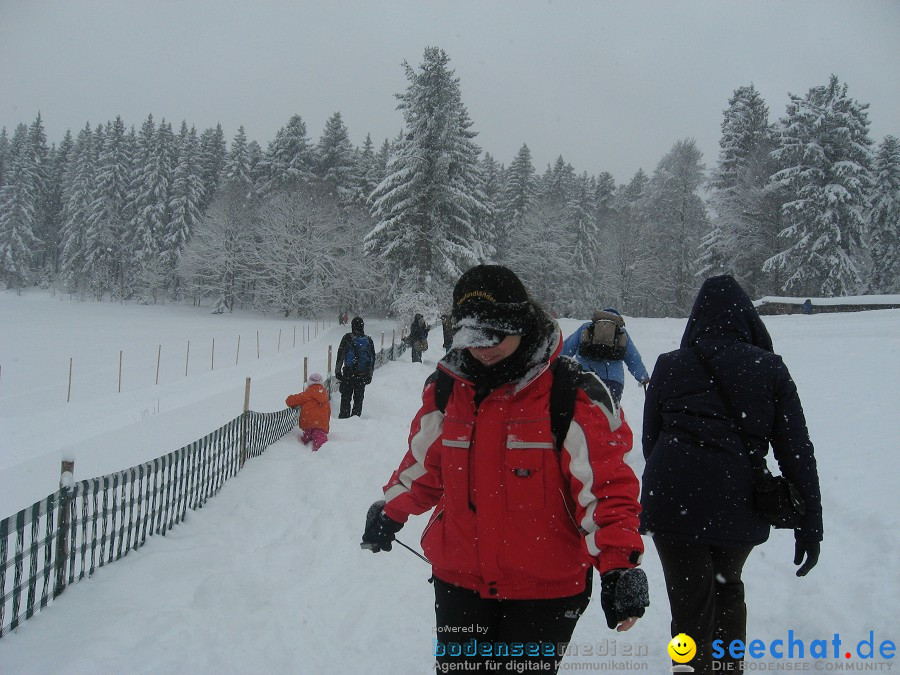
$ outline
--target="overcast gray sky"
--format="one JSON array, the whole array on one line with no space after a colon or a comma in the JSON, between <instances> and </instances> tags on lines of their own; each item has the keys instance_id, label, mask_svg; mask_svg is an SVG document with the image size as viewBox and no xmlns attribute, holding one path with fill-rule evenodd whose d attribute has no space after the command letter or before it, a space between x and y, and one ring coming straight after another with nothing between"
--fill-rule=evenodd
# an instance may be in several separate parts
<instances>
[{"instance_id":1,"label":"overcast gray sky","mask_svg":"<svg viewBox=\"0 0 900 675\"><path fill-rule=\"evenodd\" d=\"M526 142L539 173L560 154L580 172L610 172L622 184L640 167L649 173L678 139L696 138L708 168L716 163L722 114L734 89L752 82L768 103L772 120L784 114L789 93L803 95L836 74L857 100L868 104L873 140L900 133L900 0L302 0L0 0L0 123L10 134L19 122L31 123L40 110L50 142L58 143L65 131L121 117L138 128L149 112L178 126L184 120L202 130L221 122L229 143L240 125L264 148L293 113L302 115L312 141L318 141L328 117L339 110L356 145L370 132L376 145L396 135L403 123L394 95L406 89L403 60L418 68L426 45L445 49L457 74L479 145L507 166Z\"/></svg>"}]
</instances>

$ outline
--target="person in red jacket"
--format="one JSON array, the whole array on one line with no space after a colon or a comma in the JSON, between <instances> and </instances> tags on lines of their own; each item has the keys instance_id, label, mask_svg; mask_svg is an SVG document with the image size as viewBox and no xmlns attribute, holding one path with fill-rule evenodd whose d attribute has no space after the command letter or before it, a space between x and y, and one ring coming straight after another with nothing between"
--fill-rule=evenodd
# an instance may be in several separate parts
<instances>
[{"instance_id":1,"label":"person in red jacket","mask_svg":"<svg viewBox=\"0 0 900 675\"><path fill-rule=\"evenodd\" d=\"M554 364L563 342L557 322L528 297L525 287L510 269L494 265L478 265L462 275L453 291L453 346L437 366L455 379L443 413L435 399L435 373L425 383L422 406L411 424L409 450L384 488L384 499L370 508L362 544L374 552L391 550L395 534L410 516L433 510L421 542L433 569L436 621L435 655L439 669L556 671L578 619L589 603L594 567L602 576L601 604L610 627L628 631L649 603L646 576L638 567L644 546L638 531L638 480L623 458L632 446L632 435L622 412L593 402L581 388L575 394L573 420L560 450L552 436L549 406Z\"/></svg>"},{"instance_id":2,"label":"person in red jacket","mask_svg":"<svg viewBox=\"0 0 900 675\"><path fill-rule=\"evenodd\" d=\"M328 393L323 385L323 379L320 373L311 373L308 377L307 388L301 393L293 394L287 397L285 402L287 406L293 408L300 407L299 426L303 433L300 441L306 445L312 442L314 451L318 450L328 439L327 435L330 429L331 408Z\"/></svg>"}]
</instances>

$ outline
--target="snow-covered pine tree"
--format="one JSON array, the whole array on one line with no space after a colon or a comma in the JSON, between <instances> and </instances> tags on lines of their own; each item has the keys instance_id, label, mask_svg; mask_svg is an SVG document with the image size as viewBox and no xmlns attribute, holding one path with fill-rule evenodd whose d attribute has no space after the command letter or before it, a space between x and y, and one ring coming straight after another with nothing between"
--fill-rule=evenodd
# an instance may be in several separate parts
<instances>
[{"instance_id":1,"label":"snow-covered pine tree","mask_svg":"<svg viewBox=\"0 0 900 675\"><path fill-rule=\"evenodd\" d=\"M368 206L368 197L383 177L371 136L368 132L363 144L356 156L356 167L355 171L356 181L357 201L364 206Z\"/></svg>"},{"instance_id":2,"label":"snow-covered pine tree","mask_svg":"<svg viewBox=\"0 0 900 675\"><path fill-rule=\"evenodd\" d=\"M0 275L7 287L19 291L30 283L32 259L40 243L35 234L37 201L42 189L41 178L31 150L29 128L20 123L13 134L5 184L0 189Z\"/></svg>"},{"instance_id":3,"label":"snow-covered pine tree","mask_svg":"<svg viewBox=\"0 0 900 675\"><path fill-rule=\"evenodd\" d=\"M222 182L213 201L197 225L190 240L186 244L178 262L178 275L189 292L194 294L197 300L206 297L212 298L216 312L232 311L236 302L240 299L244 285L250 285L251 280L249 256L257 220L255 211L257 195L254 189L255 181L251 144L247 143L244 128L240 126L220 171Z\"/></svg>"},{"instance_id":4,"label":"snow-covered pine tree","mask_svg":"<svg viewBox=\"0 0 900 675\"><path fill-rule=\"evenodd\" d=\"M892 293L900 293L900 142L897 137L889 135L882 140L875 157L873 169L874 183L870 199L871 207L868 215L870 252L873 263L868 281L868 292L881 294Z\"/></svg>"},{"instance_id":5,"label":"snow-covered pine tree","mask_svg":"<svg viewBox=\"0 0 900 675\"><path fill-rule=\"evenodd\" d=\"M355 189L359 182L357 171L357 162L353 146L350 141L348 131L338 110L327 120L323 133L315 149L315 173L317 178L324 183L327 188L335 193L336 198L342 203L346 203L357 195Z\"/></svg>"},{"instance_id":6,"label":"snow-covered pine tree","mask_svg":"<svg viewBox=\"0 0 900 675\"><path fill-rule=\"evenodd\" d=\"M504 182L503 169L489 153L485 153L480 162L481 188L485 208L481 216L475 220L476 237L482 242L484 249L484 254L493 259L497 253L496 243L500 203Z\"/></svg>"},{"instance_id":7,"label":"snow-covered pine tree","mask_svg":"<svg viewBox=\"0 0 900 675\"><path fill-rule=\"evenodd\" d=\"M134 256L128 245L131 240L128 234L129 223L132 219L128 210L128 198L133 169L129 144L124 123L118 115L113 122L107 123L100 146L96 167L93 196L85 228L84 242L85 250L84 272L89 280L93 295L99 299L108 293L124 299L130 295L126 286L126 270Z\"/></svg>"},{"instance_id":8,"label":"snow-covered pine tree","mask_svg":"<svg viewBox=\"0 0 900 675\"><path fill-rule=\"evenodd\" d=\"M178 149L178 158L173 175L169 207L170 219L167 233L162 242L164 258L167 263L167 271L172 287L172 297L176 300L179 296L176 269L178 260L186 244L190 239L201 217L200 207L204 191L200 170L199 140L195 128L188 129L184 121L179 134Z\"/></svg>"},{"instance_id":9,"label":"snow-covered pine tree","mask_svg":"<svg viewBox=\"0 0 900 675\"><path fill-rule=\"evenodd\" d=\"M163 235L167 224L169 185L171 177L168 150L160 145L166 137L165 132L159 133L151 113L143 123L137 137L137 144L134 155L133 171L128 198L128 207L132 217L129 242L133 258L129 266L130 278L126 284L145 297L151 297L159 292L158 286L159 276L156 268ZM164 119L159 126L166 127Z\"/></svg>"},{"instance_id":10,"label":"snow-covered pine tree","mask_svg":"<svg viewBox=\"0 0 900 675\"><path fill-rule=\"evenodd\" d=\"M61 250L60 273L65 288L71 293L82 293L89 288L89 278L87 268L87 223L91 214L95 191L97 163L94 135L88 123L77 135L66 174L63 195L63 210L61 228Z\"/></svg>"},{"instance_id":11,"label":"snow-covered pine tree","mask_svg":"<svg viewBox=\"0 0 900 675\"><path fill-rule=\"evenodd\" d=\"M475 223L485 208L481 192L477 159L480 151L473 141L470 119L461 99L459 80L449 68L449 58L440 48L428 47L418 72L404 61L409 86L404 94L397 94L406 125L403 135L393 150L387 176L373 192L372 216L377 223L366 238L366 252L385 261L396 278L405 279L398 292L423 292L435 298L435 305L440 307L461 272L483 259L483 243L476 238Z\"/></svg>"},{"instance_id":12,"label":"snow-covered pine tree","mask_svg":"<svg viewBox=\"0 0 900 675\"><path fill-rule=\"evenodd\" d=\"M611 214L602 232L601 262L598 271L604 282L601 287L610 289L610 295L602 302L617 308L622 314L648 314L652 296L650 283L659 277L659 262L647 242L649 228L646 212L649 193L649 176L640 168L628 182L616 189L609 207Z\"/></svg>"},{"instance_id":13,"label":"snow-covered pine tree","mask_svg":"<svg viewBox=\"0 0 900 675\"><path fill-rule=\"evenodd\" d=\"M27 151L27 159L34 176L34 233L37 243L33 252L30 276L33 282L40 282L43 272L52 256L52 248L58 237L58 213L53 212L51 206L51 172L52 168L51 155L41 115L39 112L29 128Z\"/></svg>"},{"instance_id":14,"label":"snow-covered pine tree","mask_svg":"<svg viewBox=\"0 0 900 675\"><path fill-rule=\"evenodd\" d=\"M58 280L60 268L62 229L65 179L74 145L74 141L70 130L66 130L65 135L57 148L51 148L48 195L48 210L52 215L54 223L50 234L43 247L47 257L43 264L41 284L45 287Z\"/></svg>"},{"instance_id":15,"label":"snow-covered pine tree","mask_svg":"<svg viewBox=\"0 0 900 675\"><path fill-rule=\"evenodd\" d=\"M526 216L535 205L538 195L538 182L530 150L524 143L510 165L500 199L500 210L495 229L495 243L498 261L506 261L510 232L524 226Z\"/></svg>"},{"instance_id":16,"label":"snow-covered pine tree","mask_svg":"<svg viewBox=\"0 0 900 675\"><path fill-rule=\"evenodd\" d=\"M775 238L781 229L780 203L775 192L767 189L769 178L777 169L770 155L776 144L769 121L767 104L752 84L735 90L724 113L718 165L710 177L711 203L715 217L701 241L698 275L702 277L727 272L735 276L751 296L757 297L777 290L771 285L772 275L763 274L763 262L777 251Z\"/></svg>"},{"instance_id":17,"label":"snow-covered pine tree","mask_svg":"<svg viewBox=\"0 0 900 675\"><path fill-rule=\"evenodd\" d=\"M285 126L278 130L274 139L270 143L265 156L260 163L260 184L258 188L259 193L266 196L283 189L290 192L309 184L314 175L315 159L314 151L309 142L306 125L300 115L293 115Z\"/></svg>"},{"instance_id":18,"label":"snow-covered pine tree","mask_svg":"<svg viewBox=\"0 0 900 675\"><path fill-rule=\"evenodd\" d=\"M783 291L802 296L842 296L860 292L862 285L860 264L865 224L866 199L872 180L870 171L868 105L859 103L848 96L848 87L832 75L827 85L811 88L805 97L793 95L779 127L779 145L772 156L786 167L773 176L773 181L787 192L788 198L782 209L786 226L780 233L787 245L764 263L765 270L780 269L788 275L783 285Z\"/></svg>"},{"instance_id":19,"label":"snow-covered pine tree","mask_svg":"<svg viewBox=\"0 0 900 675\"><path fill-rule=\"evenodd\" d=\"M227 154L227 148L221 124L217 124L216 128L209 128L203 131L200 136L200 146L199 155L200 171L203 188L203 195L200 206L200 210L203 215L215 196L221 182L223 168Z\"/></svg>"},{"instance_id":20,"label":"snow-covered pine tree","mask_svg":"<svg viewBox=\"0 0 900 675\"><path fill-rule=\"evenodd\" d=\"M705 179L701 153L694 139L685 139L676 142L671 150L660 161L649 183L650 190L647 202L648 214L652 227L649 244L661 264L661 274L651 283L656 291L656 306L653 310L656 314L682 316L687 315L698 285L695 277L697 252L701 234L707 230L708 220L705 206L698 192Z\"/></svg>"},{"instance_id":21,"label":"snow-covered pine tree","mask_svg":"<svg viewBox=\"0 0 900 675\"><path fill-rule=\"evenodd\" d=\"M574 256L571 271L578 278L595 282L571 285L569 290L572 298L572 307L559 309L567 311L567 316L588 316L595 307L599 295L608 295L609 288L603 288L603 284L599 283L602 277L598 272L601 246L597 225L594 215L594 191L589 175L585 172L573 180L572 190L567 206L567 219L574 234Z\"/></svg>"},{"instance_id":22,"label":"snow-covered pine tree","mask_svg":"<svg viewBox=\"0 0 900 675\"><path fill-rule=\"evenodd\" d=\"M243 186L249 191L254 183L253 162L244 127L241 124L231 143L230 149L222 165L221 172L225 182L233 187L237 185Z\"/></svg>"},{"instance_id":23,"label":"snow-covered pine tree","mask_svg":"<svg viewBox=\"0 0 900 675\"><path fill-rule=\"evenodd\" d=\"M4 185L7 171L9 165L10 147L10 140L5 126L0 131L0 189Z\"/></svg>"}]
</instances>

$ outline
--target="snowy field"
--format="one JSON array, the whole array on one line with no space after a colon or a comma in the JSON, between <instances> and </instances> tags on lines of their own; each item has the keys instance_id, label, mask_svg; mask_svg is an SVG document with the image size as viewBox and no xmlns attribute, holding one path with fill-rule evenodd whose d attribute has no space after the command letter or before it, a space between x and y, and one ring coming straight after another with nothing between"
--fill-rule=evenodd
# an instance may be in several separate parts
<instances>
[{"instance_id":1,"label":"snowy field","mask_svg":"<svg viewBox=\"0 0 900 675\"><path fill-rule=\"evenodd\" d=\"M433 599L428 565L401 547L375 556L358 548L365 514L404 453L408 425L418 405L422 383L441 354L438 329L422 364L409 363L409 355L376 371L361 418L332 421L331 440L316 454L301 446L294 431L251 462L185 523L65 591L54 604L0 640L0 673L432 673ZM0 517L5 517L56 490L61 455L74 455L76 480L101 475L169 453L234 418L242 409L245 377L252 377L251 409L279 411L286 395L301 389L303 357L309 357L310 370L327 371L328 345L335 347L346 328L326 319L318 324L242 313L213 317L206 308L79 302L38 292L0 294ZM900 588L898 530L900 523L900 414L900 309L858 313L763 318L799 387L820 466L826 535L819 566L801 580L794 576L792 535L779 530L749 558L745 576L749 606L748 639L773 640L833 641L836 633L851 656L807 665L812 672L826 666L879 665L899 671L898 659L861 661L855 647L863 640L900 642ZM580 653L566 658L561 670L668 673L668 609L660 566L649 540L644 565L650 579L651 605L632 631L621 634L608 630L596 598L576 629L572 644ZM676 347L685 323L680 319L628 319L628 327L650 370L658 354ZM622 401L636 440L640 437L643 391L629 378ZM378 347L384 331L388 342L396 324L367 318L366 328ZM426 517L412 519L397 537L415 548ZM640 477L644 463L637 444L628 461ZM71 401L67 404L69 359L73 362ZM123 352L121 394L118 381L119 351ZM562 319L566 335L578 321ZM191 343L188 376L185 366L188 339ZM161 344L159 383L154 382ZM778 664L765 657L752 665Z\"/></svg>"}]
</instances>

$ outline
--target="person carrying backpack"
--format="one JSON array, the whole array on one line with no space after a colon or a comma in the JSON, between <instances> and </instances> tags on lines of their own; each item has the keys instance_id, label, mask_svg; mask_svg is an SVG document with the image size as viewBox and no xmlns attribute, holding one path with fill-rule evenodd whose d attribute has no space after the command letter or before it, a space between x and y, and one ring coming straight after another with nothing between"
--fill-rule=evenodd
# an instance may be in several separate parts
<instances>
[{"instance_id":1,"label":"person carrying backpack","mask_svg":"<svg viewBox=\"0 0 900 675\"><path fill-rule=\"evenodd\" d=\"M562 355L575 358L584 369L592 371L607 385L617 405L621 402L625 379L624 370L625 366L642 387L646 388L650 378L636 346L625 328L624 321L618 311L609 307L601 311L595 312L591 321L584 323L565 340L562 347Z\"/></svg>"},{"instance_id":2,"label":"person carrying backpack","mask_svg":"<svg viewBox=\"0 0 900 675\"><path fill-rule=\"evenodd\" d=\"M361 546L374 552L387 551L409 516L433 511L422 538L422 548L432 565L436 624L435 655L439 668L498 670L556 672L563 655L559 645L568 641L590 598L594 567L602 576L600 600L609 628L629 630L649 603L646 576L638 567L644 547L638 532L638 481L623 456L632 446L632 432L608 395L599 403L577 386L570 359L559 359L562 337L558 323L530 299L520 279L505 266L479 265L462 274L453 291L453 347L425 383L422 406L412 421L408 451L383 489L385 496L370 507ZM560 410L553 397L563 376L567 377L569 410ZM539 653L504 651L504 645L539 643ZM556 417L566 417L568 432L561 432Z\"/></svg>"},{"instance_id":3,"label":"person carrying backpack","mask_svg":"<svg viewBox=\"0 0 900 675\"><path fill-rule=\"evenodd\" d=\"M428 346L427 340L430 329L421 313L416 313L410 328L408 339L411 349L411 361L421 363L422 361L422 353L427 350Z\"/></svg>"},{"instance_id":4,"label":"person carrying backpack","mask_svg":"<svg viewBox=\"0 0 900 675\"><path fill-rule=\"evenodd\" d=\"M361 416L366 384L371 383L375 365L375 350L373 340L364 333L364 320L358 316L351 320L351 332L344 335L338 347L335 365L335 376L340 383L339 390L341 398L338 418L347 418L352 415Z\"/></svg>"}]
</instances>

